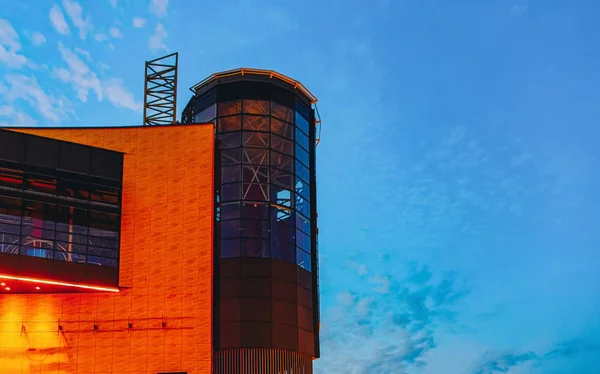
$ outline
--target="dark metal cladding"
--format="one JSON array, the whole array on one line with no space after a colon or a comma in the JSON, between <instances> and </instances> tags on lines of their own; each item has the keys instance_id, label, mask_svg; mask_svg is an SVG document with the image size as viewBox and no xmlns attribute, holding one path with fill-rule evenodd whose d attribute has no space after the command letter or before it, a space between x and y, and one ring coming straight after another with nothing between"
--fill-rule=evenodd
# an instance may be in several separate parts
<instances>
[{"instance_id":1,"label":"dark metal cladding","mask_svg":"<svg viewBox=\"0 0 600 374\"><path fill-rule=\"evenodd\" d=\"M216 124L215 193L215 244L214 321L215 373L254 373L258 367L247 365L254 361L268 373L277 372L312 373L312 359L319 357L319 321L315 155L315 113L311 106L316 100L301 84L277 73L261 70L242 69L215 74L192 88L195 93L181 116L184 123L212 123Z\"/></svg>"}]
</instances>

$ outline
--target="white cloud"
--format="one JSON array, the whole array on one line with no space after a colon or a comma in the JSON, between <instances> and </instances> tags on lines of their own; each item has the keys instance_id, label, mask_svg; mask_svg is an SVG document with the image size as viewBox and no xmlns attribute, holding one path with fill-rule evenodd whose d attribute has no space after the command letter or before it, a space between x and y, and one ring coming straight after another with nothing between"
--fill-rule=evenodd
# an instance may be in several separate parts
<instances>
[{"instance_id":1,"label":"white cloud","mask_svg":"<svg viewBox=\"0 0 600 374\"><path fill-rule=\"evenodd\" d=\"M110 102L116 107L124 108L132 110L137 112L141 111L142 103L135 101L133 94L126 89L123 85L121 80L114 78L104 81L104 89L107 97Z\"/></svg>"},{"instance_id":2,"label":"white cloud","mask_svg":"<svg viewBox=\"0 0 600 374\"><path fill-rule=\"evenodd\" d=\"M114 50L115 48L113 44L112 43L108 43L107 47L111 50Z\"/></svg>"},{"instance_id":3,"label":"white cloud","mask_svg":"<svg viewBox=\"0 0 600 374\"><path fill-rule=\"evenodd\" d=\"M144 27L146 23L146 19L138 17L134 17L133 20L133 27L136 28L142 28Z\"/></svg>"},{"instance_id":4,"label":"white cloud","mask_svg":"<svg viewBox=\"0 0 600 374\"><path fill-rule=\"evenodd\" d=\"M79 54L84 57L89 61L93 61L92 60L91 54L88 51L78 47L77 47L73 50Z\"/></svg>"},{"instance_id":5,"label":"white cloud","mask_svg":"<svg viewBox=\"0 0 600 374\"><path fill-rule=\"evenodd\" d=\"M0 119L0 126L34 126L37 122L27 114L21 111L16 110L13 106L4 105L0 107L0 118L4 117L8 118L8 122Z\"/></svg>"},{"instance_id":6,"label":"white cloud","mask_svg":"<svg viewBox=\"0 0 600 374\"><path fill-rule=\"evenodd\" d=\"M109 32L111 36L111 37L116 38L122 38L123 36L123 35L120 30L116 27L110 27Z\"/></svg>"},{"instance_id":7,"label":"white cloud","mask_svg":"<svg viewBox=\"0 0 600 374\"><path fill-rule=\"evenodd\" d=\"M73 0L63 0L62 3L65 10L74 26L79 29L79 34L81 39L85 39L88 32L90 32L93 28L89 14L88 16L83 17L83 10L80 4Z\"/></svg>"},{"instance_id":8,"label":"white cloud","mask_svg":"<svg viewBox=\"0 0 600 374\"><path fill-rule=\"evenodd\" d=\"M94 91L98 100L101 101L103 97L101 83L96 74L72 51L61 43L59 43L59 49L62 59L68 64L68 69L60 68L54 71L55 75L62 81L71 83L74 89L76 90L78 99L83 102L87 101L89 90Z\"/></svg>"},{"instance_id":9,"label":"white cloud","mask_svg":"<svg viewBox=\"0 0 600 374\"><path fill-rule=\"evenodd\" d=\"M168 49L164 42L164 40L168 35L164 27L161 23L158 23L153 34L150 36L148 44L149 48L152 52L156 52L162 49Z\"/></svg>"},{"instance_id":10,"label":"white cloud","mask_svg":"<svg viewBox=\"0 0 600 374\"><path fill-rule=\"evenodd\" d=\"M9 102L20 100L27 102L31 108L37 111L43 117L53 122L58 122L66 113L66 102L62 100L58 100L54 97L45 93L41 88L34 77L30 77L25 75L7 75L6 80L10 87L4 95L4 98ZM26 117L21 117L21 120L26 120Z\"/></svg>"},{"instance_id":11,"label":"white cloud","mask_svg":"<svg viewBox=\"0 0 600 374\"><path fill-rule=\"evenodd\" d=\"M109 39L108 38L106 34L101 33L97 33L96 35L95 33L94 39L99 42L105 41Z\"/></svg>"},{"instance_id":12,"label":"white cloud","mask_svg":"<svg viewBox=\"0 0 600 374\"><path fill-rule=\"evenodd\" d=\"M109 0L110 4L113 8L116 8L117 6L117 0Z\"/></svg>"},{"instance_id":13,"label":"white cloud","mask_svg":"<svg viewBox=\"0 0 600 374\"><path fill-rule=\"evenodd\" d=\"M18 34L9 22L3 19L0 19L0 63L3 63L10 68L20 68L27 65L32 66L34 65L24 56L18 53L21 48Z\"/></svg>"},{"instance_id":14,"label":"white cloud","mask_svg":"<svg viewBox=\"0 0 600 374\"><path fill-rule=\"evenodd\" d=\"M32 32L34 33L30 33L26 34L30 39L34 45L42 45L46 43L46 39L44 35L42 33L38 32Z\"/></svg>"},{"instance_id":15,"label":"white cloud","mask_svg":"<svg viewBox=\"0 0 600 374\"><path fill-rule=\"evenodd\" d=\"M158 17L162 17L166 15L167 10L168 0L151 0L149 7L149 10Z\"/></svg>"},{"instance_id":16,"label":"white cloud","mask_svg":"<svg viewBox=\"0 0 600 374\"><path fill-rule=\"evenodd\" d=\"M60 6L54 4L51 9L49 16L52 24L58 33L63 35L67 35L71 33Z\"/></svg>"}]
</instances>

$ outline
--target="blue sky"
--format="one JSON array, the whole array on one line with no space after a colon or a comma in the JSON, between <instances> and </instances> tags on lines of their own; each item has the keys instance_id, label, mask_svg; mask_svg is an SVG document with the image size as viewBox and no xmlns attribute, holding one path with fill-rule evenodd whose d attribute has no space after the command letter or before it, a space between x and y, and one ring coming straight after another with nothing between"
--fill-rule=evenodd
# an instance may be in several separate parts
<instances>
[{"instance_id":1,"label":"blue sky","mask_svg":"<svg viewBox=\"0 0 600 374\"><path fill-rule=\"evenodd\" d=\"M3 2L0 17L0 121L1 125L74 126L134 125L142 123L143 61L177 50L180 54L179 114L190 95L188 87L214 72L243 66L273 69L302 81L318 98L323 123L318 158L322 311L322 358L316 363L317 373L595 374L600 366L600 219L598 163L600 154L600 68L600 5L596 1L512 0L482 1L403 0L265 1L122 0Z\"/></svg>"}]
</instances>

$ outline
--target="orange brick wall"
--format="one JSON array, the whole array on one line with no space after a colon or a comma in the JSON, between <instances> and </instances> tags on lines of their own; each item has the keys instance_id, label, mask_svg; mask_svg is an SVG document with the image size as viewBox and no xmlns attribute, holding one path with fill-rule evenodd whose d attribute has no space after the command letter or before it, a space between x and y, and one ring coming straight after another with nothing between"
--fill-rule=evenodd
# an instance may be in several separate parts
<instances>
[{"instance_id":1,"label":"orange brick wall","mask_svg":"<svg viewBox=\"0 0 600 374\"><path fill-rule=\"evenodd\" d=\"M120 294L94 294L0 295L0 374L42 373L97 374L120 373L140 374L176 371L198 374L210 374L212 349L211 331L212 317L213 165L213 128L209 125L94 129L21 129L17 131L124 152L123 206L121 227ZM61 320L62 332L57 328ZM94 331L94 320L99 329ZM128 321L134 325L128 330Z\"/></svg>"}]
</instances>

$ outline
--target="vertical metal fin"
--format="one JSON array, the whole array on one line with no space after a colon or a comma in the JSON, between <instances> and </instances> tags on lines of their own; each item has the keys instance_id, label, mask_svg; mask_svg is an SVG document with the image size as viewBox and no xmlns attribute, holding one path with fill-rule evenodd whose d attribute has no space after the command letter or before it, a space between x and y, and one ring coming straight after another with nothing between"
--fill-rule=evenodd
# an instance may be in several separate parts
<instances>
[{"instance_id":1,"label":"vertical metal fin","mask_svg":"<svg viewBox=\"0 0 600 374\"><path fill-rule=\"evenodd\" d=\"M144 110L144 126L163 125L169 125L176 122L177 83L178 69L178 52L149 61L146 61L145 66Z\"/></svg>"}]
</instances>

